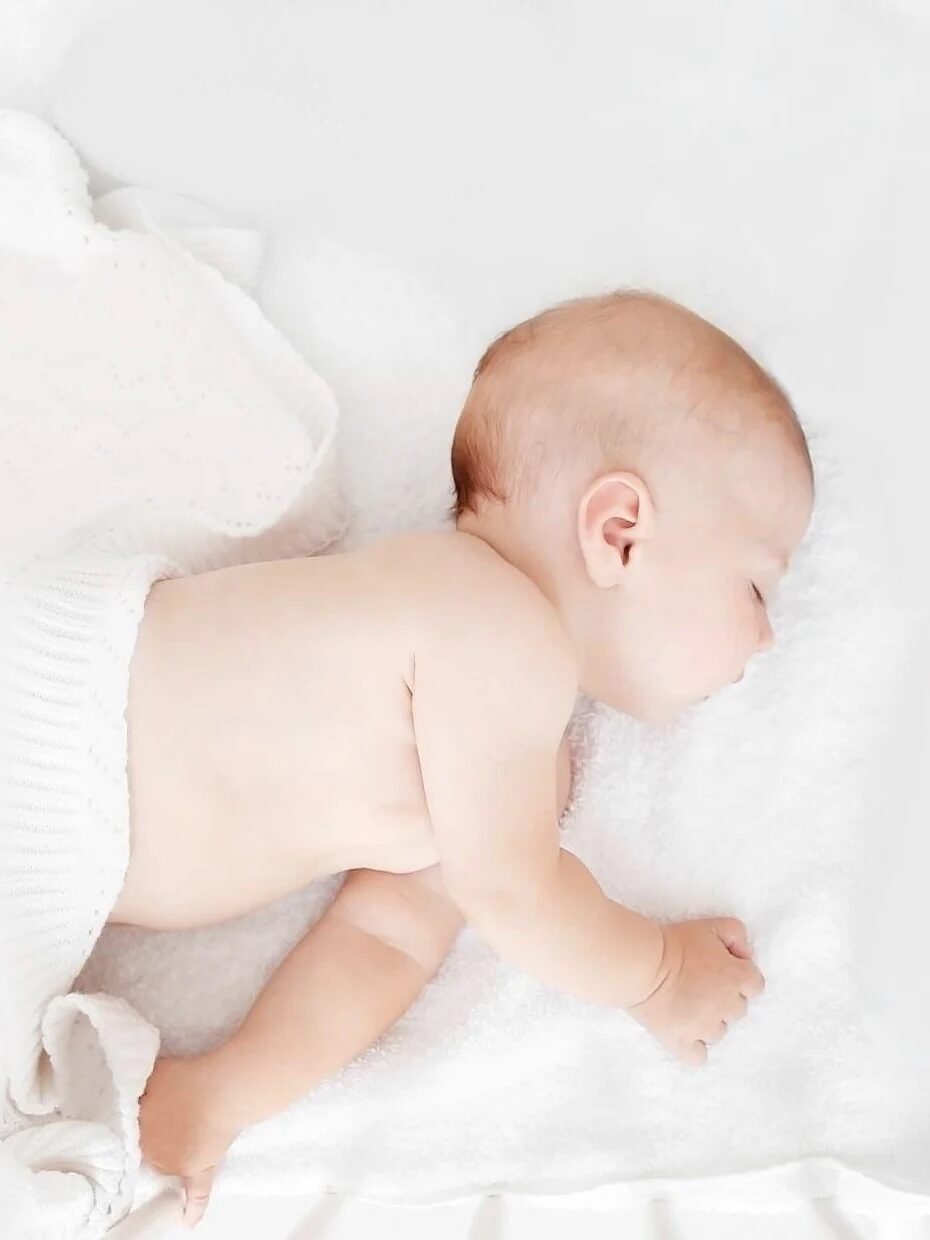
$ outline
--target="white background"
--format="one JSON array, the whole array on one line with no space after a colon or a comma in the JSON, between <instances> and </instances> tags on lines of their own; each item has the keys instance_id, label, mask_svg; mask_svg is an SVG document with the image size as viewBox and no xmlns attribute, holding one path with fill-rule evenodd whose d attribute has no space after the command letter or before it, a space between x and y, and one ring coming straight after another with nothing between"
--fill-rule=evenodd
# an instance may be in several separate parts
<instances>
[{"instance_id":1,"label":"white background","mask_svg":"<svg viewBox=\"0 0 930 1240\"><path fill-rule=\"evenodd\" d=\"M930 281L928 144L928 14L918 3L635 3L471 0L469 4L175 0L43 5L0 0L0 102L33 107L58 125L93 172L92 189L137 183L193 196L269 233L262 303L335 388L344 411L349 483L358 505L357 536L413 487L422 487L425 508L400 504L409 522L435 515L436 482L446 470L448 434L475 358L491 335L555 299L623 284L647 284L679 297L735 333L780 377L810 428L829 423L861 470L861 503L874 519L875 544L903 605L930 599L930 557L926 556L926 298ZM924 889L928 870L927 789L914 783L912 851L885 859L883 881L864 894L872 990L913 1029L926 1006ZM927 666L917 667L900 749L883 757L875 778L901 779L925 764L927 729L912 726L926 708ZM259 1203L216 1203L200 1235L275 1235ZM386 476L376 466L387 438L409 444L405 466ZM436 412L428 425L404 403L413 379ZM385 1234L358 1216L344 1235ZM405 1234L427 1234L425 1214ZM376 406L383 420L360 417Z\"/></svg>"}]
</instances>

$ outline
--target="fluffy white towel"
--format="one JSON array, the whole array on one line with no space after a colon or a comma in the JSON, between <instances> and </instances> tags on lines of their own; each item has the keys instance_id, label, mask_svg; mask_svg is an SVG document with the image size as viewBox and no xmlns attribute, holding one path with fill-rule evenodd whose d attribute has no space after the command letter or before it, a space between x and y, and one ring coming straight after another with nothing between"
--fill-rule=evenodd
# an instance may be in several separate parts
<instances>
[{"instance_id":1,"label":"fluffy white towel","mask_svg":"<svg viewBox=\"0 0 930 1240\"><path fill-rule=\"evenodd\" d=\"M247 286L259 270L260 238L248 231L218 227L190 204L174 203L186 218L181 230L162 200L129 191L107 197L95 222L83 171L72 149L52 128L27 113L0 111L0 450L3 456L2 525L5 569L48 558L77 543L119 553L161 549L189 572L236 560L321 551L344 527L335 456L336 407L331 393L239 288L189 253L205 254L232 279ZM130 1207L138 1164L138 1100L158 1049L159 1033L123 999L105 994L65 993L87 955L74 960L65 934L59 963L50 958L35 962L42 1001L59 986L42 1019L42 1043L31 1066L21 1063L22 1032L6 1027L25 1012L22 1004L0 1004L0 1215L16 1237L98 1236ZM13 956L17 935L0 937L0 978L32 977ZM35 891L37 907L53 910L54 892ZM15 1087L6 1085L15 1061Z\"/></svg>"},{"instance_id":2,"label":"fluffy white towel","mask_svg":"<svg viewBox=\"0 0 930 1240\"><path fill-rule=\"evenodd\" d=\"M402 1021L370 1052L281 1115L247 1131L232 1145L216 1191L269 1193L331 1190L386 1201L431 1201L487 1190L565 1192L612 1183L617 1194L646 1177L654 1190L675 1193L678 1181L709 1177L702 1199L725 1206L740 1197L761 1209L840 1187L849 1177L821 1174L823 1155L871 1176L857 1201L867 1209L885 1209L895 1190L913 1190L926 1210L930 1135L926 1102L911 1061L896 1054L894 1040L858 992L853 928L855 890L876 829L891 837L895 822L876 824L864 807L872 756L894 714L903 666L927 621L884 602L881 579L858 555L866 532L849 520L853 491L821 446L817 454L820 508L773 612L780 645L739 684L668 729L654 729L584 703L573 724L580 775L563 841L588 863L610 895L662 919L731 913L746 920L768 990L698 1072L676 1064L627 1016L569 1000L502 963L467 929L436 979ZM88 965L83 983L123 994L162 1029L166 1048L187 1052L211 1044L237 1023L274 965L325 906L338 882L329 879L267 909L219 927L170 935L110 926Z\"/></svg>"}]
</instances>

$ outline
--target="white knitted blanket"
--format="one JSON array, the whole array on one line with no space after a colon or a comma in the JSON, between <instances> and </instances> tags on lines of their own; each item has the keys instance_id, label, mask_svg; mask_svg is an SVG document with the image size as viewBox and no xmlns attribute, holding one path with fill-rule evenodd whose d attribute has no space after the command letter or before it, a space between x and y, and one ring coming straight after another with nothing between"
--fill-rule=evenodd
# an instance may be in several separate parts
<instances>
[{"instance_id":1,"label":"white knitted blanket","mask_svg":"<svg viewBox=\"0 0 930 1240\"><path fill-rule=\"evenodd\" d=\"M335 466L336 403L330 391L243 292L257 273L262 237L247 230L222 227L192 204L184 204L185 226L173 229L166 204L134 191L111 194L91 207L83 169L69 144L48 125L26 112L4 111L0 113L0 516L4 569L14 570L86 544L108 552L162 552L183 569L196 571L229 562L319 551L339 536L345 522ZM33 1065L21 1063L19 1030L11 1029L23 1005L0 1002L0 1216L6 1237L99 1236L132 1202L138 1164L138 1100L158 1049L158 1031L119 997L70 993L49 1003ZM76 960L63 945L61 960L13 960L17 940L12 927L0 934L0 973L9 984L32 968L42 992L68 991L92 944ZM59 895L36 890L31 901L40 920L49 913ZM2 801L0 831L14 821ZM168 231L154 222L153 205Z\"/></svg>"}]
</instances>

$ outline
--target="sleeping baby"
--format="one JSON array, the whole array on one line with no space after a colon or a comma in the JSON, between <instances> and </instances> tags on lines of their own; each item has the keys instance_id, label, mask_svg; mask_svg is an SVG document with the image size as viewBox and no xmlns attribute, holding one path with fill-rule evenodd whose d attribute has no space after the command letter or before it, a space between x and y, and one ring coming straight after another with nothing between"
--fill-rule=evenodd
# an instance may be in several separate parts
<instances>
[{"instance_id":1,"label":"sleeping baby","mask_svg":"<svg viewBox=\"0 0 930 1240\"><path fill-rule=\"evenodd\" d=\"M727 335L674 302L646 293L621 292L560 303L500 336L480 359L453 441L454 528L400 534L349 553L237 565L194 575L161 575L142 583L144 605L131 658L126 712L129 860L110 921L160 928L196 927L241 915L326 875L349 872L333 904L280 965L232 1038L207 1054L158 1059L141 1103L142 1153L154 1167L185 1179L189 1226L202 1215L215 1169L238 1131L281 1110L364 1050L411 1006L466 923L506 960L567 995L625 1010L683 1064L699 1065L764 988L741 921L726 916L663 924L609 899L582 861L560 847L559 821L571 792L571 761L565 734L579 691L649 724L662 724L741 678L748 662L774 642L766 607L810 523L814 469L798 419L777 383Z\"/></svg>"}]
</instances>

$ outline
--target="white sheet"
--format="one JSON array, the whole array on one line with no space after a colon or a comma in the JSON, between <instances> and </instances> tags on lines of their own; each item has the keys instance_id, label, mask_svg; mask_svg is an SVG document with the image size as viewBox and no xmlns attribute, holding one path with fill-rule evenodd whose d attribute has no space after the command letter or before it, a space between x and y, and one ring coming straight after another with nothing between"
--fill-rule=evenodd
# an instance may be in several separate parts
<instances>
[{"instance_id":1,"label":"white sheet","mask_svg":"<svg viewBox=\"0 0 930 1240\"><path fill-rule=\"evenodd\" d=\"M103 4L49 85L42 103L108 183L124 181L189 193L272 230L260 300L331 382L341 402L354 540L437 518L445 502L448 435L479 349L495 332L557 297L637 281L676 295L736 332L786 384L813 436L823 503L774 616L781 646L737 687L662 736L599 710L578 720L577 740L586 758L566 837L615 895L659 916L731 912L747 920L770 986L748 1019L694 1076L674 1067L624 1017L565 1002L500 965L467 933L436 983L378 1049L288 1113L244 1135L231 1152L218 1188L271 1192L329 1185L397 1200L504 1182L570 1188L599 1180L741 1171L824 1151L926 1192L930 1129L921 1061L903 1056L874 1002L878 997L913 1046L926 999L917 769L927 732L916 732L897 787L876 783L926 694L900 680L920 662L928 593L921 539L924 290L927 286L927 17L920 5L661 3L354 3L129 3ZM170 939L114 930L93 968L162 1025L169 1046L194 1048L221 1036L332 889L330 884L220 931ZM235 977L215 967L232 952L250 965ZM197 1012L179 1010L177 993L197 993ZM882 985L887 959L904 986ZM764 1205L763 1180L747 1182Z\"/></svg>"}]
</instances>

